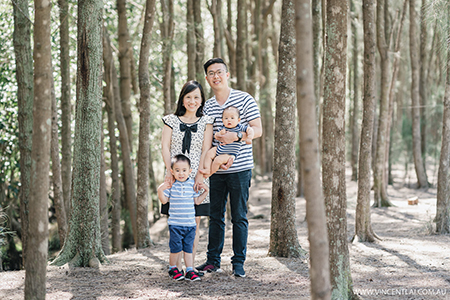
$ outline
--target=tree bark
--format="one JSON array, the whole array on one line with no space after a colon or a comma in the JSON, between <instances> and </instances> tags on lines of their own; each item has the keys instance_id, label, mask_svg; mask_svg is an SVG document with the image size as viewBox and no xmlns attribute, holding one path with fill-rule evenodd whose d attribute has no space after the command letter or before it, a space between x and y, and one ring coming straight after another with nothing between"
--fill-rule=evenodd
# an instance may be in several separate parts
<instances>
[{"instance_id":1,"label":"tree bark","mask_svg":"<svg viewBox=\"0 0 450 300\"><path fill-rule=\"evenodd\" d=\"M149 171L150 133L150 85L148 65L149 61L149 54L151 42L151 35L155 14L155 0L146 0L146 6L145 19L141 44L139 67L139 85L141 92L139 111L140 111L138 164L137 191L137 239L136 248L145 248L150 246L152 242L149 233L148 210Z\"/></svg>"},{"instance_id":2,"label":"tree bark","mask_svg":"<svg viewBox=\"0 0 450 300\"><path fill-rule=\"evenodd\" d=\"M233 17L232 0L227 0L227 28L225 32L225 36L227 45L228 55L228 62L230 69L233 73L230 74L230 77L235 77L236 67L236 42L233 36ZM255 96L254 94L251 95ZM199 2L201 1L196 1Z\"/></svg>"},{"instance_id":3,"label":"tree bark","mask_svg":"<svg viewBox=\"0 0 450 300\"><path fill-rule=\"evenodd\" d=\"M69 6L67 0L58 0L58 4L60 9L60 58L61 80L61 151L62 153L61 170L63 197L66 215L68 216L70 212L70 205L72 181L72 142L71 117L72 113L71 94L70 71L69 19Z\"/></svg>"},{"instance_id":4,"label":"tree bark","mask_svg":"<svg viewBox=\"0 0 450 300\"><path fill-rule=\"evenodd\" d=\"M235 69L237 82L236 83L236 88L240 90L246 91L246 66L247 68L246 62L247 58L246 54L247 40L246 28L247 22L247 0L238 0L238 12L236 28L237 27L236 52L236 71Z\"/></svg>"},{"instance_id":5,"label":"tree bark","mask_svg":"<svg viewBox=\"0 0 450 300\"><path fill-rule=\"evenodd\" d=\"M187 56L188 77L187 80L195 80L197 71L196 70L196 37L195 33L194 14L194 0L187 0L186 21L187 25L186 32Z\"/></svg>"},{"instance_id":6,"label":"tree bark","mask_svg":"<svg viewBox=\"0 0 450 300\"><path fill-rule=\"evenodd\" d=\"M326 13L327 17L326 31L327 41L325 60L325 82L323 116L323 148L322 171L323 185L326 207L328 234L330 253L330 273L333 299L349 299L353 297L352 282L350 267L347 234L345 167L345 92L347 56L347 18L348 4L346 0L327 1Z\"/></svg>"},{"instance_id":7,"label":"tree bark","mask_svg":"<svg viewBox=\"0 0 450 300\"><path fill-rule=\"evenodd\" d=\"M136 243L136 191L135 187L133 166L131 160L131 153L128 141L128 134L125 121L122 112L122 107L120 101L119 85L116 74L109 37L104 29L103 46L105 50L103 52L103 60L105 67L105 73L110 75L112 84L114 100L112 104L114 107L116 120L119 131L119 138L121 146L121 150L123 164L125 197L130 214L131 223L133 232L134 240Z\"/></svg>"},{"instance_id":8,"label":"tree bark","mask_svg":"<svg viewBox=\"0 0 450 300\"><path fill-rule=\"evenodd\" d=\"M131 112L131 108L130 99L132 82L131 81L131 52L130 37L127 22L126 0L117 0L118 22L118 31L119 53L120 75L120 93L123 115L127 127L129 144L130 144L130 151L132 152L133 133L132 128L133 122Z\"/></svg>"},{"instance_id":9,"label":"tree bark","mask_svg":"<svg viewBox=\"0 0 450 300\"><path fill-rule=\"evenodd\" d=\"M411 91L412 113L412 124L413 152L414 162L418 183L418 188L427 188L428 184L427 175L425 169L424 161L422 157L420 124L421 120L420 115L420 106L419 83L419 60L417 51L416 32L416 21L415 0L410 0L410 49L411 71Z\"/></svg>"},{"instance_id":10,"label":"tree bark","mask_svg":"<svg viewBox=\"0 0 450 300\"><path fill-rule=\"evenodd\" d=\"M106 167L104 151L104 144L103 123L102 119L101 140L101 148L100 146L101 151L100 166L100 186L99 203L100 225L101 243L104 254L107 255L111 254L110 248L108 224L108 203L106 185L106 175L105 177Z\"/></svg>"},{"instance_id":11,"label":"tree bark","mask_svg":"<svg viewBox=\"0 0 450 300\"><path fill-rule=\"evenodd\" d=\"M426 120L427 92L427 72L428 68L427 61L427 50L428 34L427 30L426 9L427 4L426 0L422 0L421 6L420 25L420 71L419 88L420 102L421 110L420 108L421 128L421 150L424 161L426 160L426 138L427 124Z\"/></svg>"},{"instance_id":12,"label":"tree bark","mask_svg":"<svg viewBox=\"0 0 450 300\"><path fill-rule=\"evenodd\" d=\"M390 64L388 54L389 47L388 38L385 33L385 29L384 6L387 0L381 0L377 2L377 38L378 50L380 54L381 73L380 92L380 105L378 121L378 128L376 134L376 149L374 163L374 207L392 206L388 198L386 188L386 153L385 153L388 128L389 102L389 90Z\"/></svg>"},{"instance_id":13,"label":"tree bark","mask_svg":"<svg viewBox=\"0 0 450 300\"><path fill-rule=\"evenodd\" d=\"M31 158L32 142L33 120L33 59L30 38L31 23L29 20L28 1L21 0L19 1L13 1L14 19L14 29L13 40L16 63L16 71L17 91L18 113L20 164L20 215L22 231L22 264L25 265L27 249L28 245L27 241L29 224L29 207L31 188Z\"/></svg>"},{"instance_id":14,"label":"tree bark","mask_svg":"<svg viewBox=\"0 0 450 300\"><path fill-rule=\"evenodd\" d=\"M171 96L171 86L172 58L172 43L174 32L173 5L173 0L161 0L161 5L163 21L160 24L161 36L162 42L163 64L164 71L163 76L163 84L164 106L164 115L172 113Z\"/></svg>"},{"instance_id":15,"label":"tree bark","mask_svg":"<svg viewBox=\"0 0 450 300\"><path fill-rule=\"evenodd\" d=\"M375 238L371 224L370 201L371 182L370 181L371 170L372 140L373 134L375 98L376 92L375 88L376 76L376 51L375 10L376 0L363 0L363 23L365 35L364 36L364 92L363 107L363 114L360 145L358 189L357 196L357 202L355 218L355 234L354 241L369 242L374 242Z\"/></svg>"},{"instance_id":16,"label":"tree bark","mask_svg":"<svg viewBox=\"0 0 450 300\"><path fill-rule=\"evenodd\" d=\"M449 169L450 163L450 50L447 50L447 73L445 89L445 94L443 104L444 108L443 119L442 140L438 174L437 195L436 218L435 216L436 228L436 232L440 234L446 234L450 233L450 167ZM450 35L450 29L448 29L448 35ZM447 11L450 13L450 6Z\"/></svg>"},{"instance_id":17,"label":"tree bark","mask_svg":"<svg viewBox=\"0 0 450 300\"><path fill-rule=\"evenodd\" d=\"M297 62L297 110L300 121L300 148L303 176L305 184L304 191L306 202L306 217L308 225L308 239L310 243L310 257L311 299L330 299L331 293L329 262L329 251L323 193L320 181L320 169L318 135L316 116L316 105L314 89L313 40L312 20L309 18L310 4L309 0L297 0L295 5L296 17L296 30Z\"/></svg>"},{"instance_id":18,"label":"tree bark","mask_svg":"<svg viewBox=\"0 0 450 300\"><path fill-rule=\"evenodd\" d=\"M358 21L358 13L355 6L355 0L350 1L352 17L351 23L352 41L353 75L353 96L352 101L353 107L352 111L350 124L351 136L351 165L352 171L351 180L356 181L358 177L358 156L359 134L358 118L359 114L359 104L360 100L359 89L360 84L359 77L359 62L358 39L358 30L356 24Z\"/></svg>"},{"instance_id":19,"label":"tree bark","mask_svg":"<svg viewBox=\"0 0 450 300\"><path fill-rule=\"evenodd\" d=\"M102 1L98 0L78 1L77 68L77 99L75 120L74 159L72 205L72 210L69 225L69 232L62 250L52 264L57 265L62 265L68 262L73 266L91 267L98 268L100 263L106 260L101 246L99 201L100 179L101 133L101 118L102 48Z\"/></svg>"},{"instance_id":20,"label":"tree bark","mask_svg":"<svg viewBox=\"0 0 450 300\"><path fill-rule=\"evenodd\" d=\"M50 157L51 127L51 82L52 78L51 55L51 45L50 18L51 5L50 1L35 0L34 5L35 11L34 34L34 50L33 54L34 64L34 91L32 144L31 157L31 187L29 207L29 223L25 265L25 299L45 299L48 249L48 200L49 180L48 180Z\"/></svg>"},{"instance_id":21,"label":"tree bark","mask_svg":"<svg viewBox=\"0 0 450 300\"><path fill-rule=\"evenodd\" d=\"M283 0L282 9L282 18L280 38L278 78L277 84L275 138L274 155L274 164L278 167L274 169L272 185L271 227L269 251L269 255L283 257L300 257L304 252L299 243L295 222L295 135L296 79L296 67L290 63L295 60L295 17L294 2L291 0Z\"/></svg>"},{"instance_id":22,"label":"tree bark","mask_svg":"<svg viewBox=\"0 0 450 300\"><path fill-rule=\"evenodd\" d=\"M53 192L53 201L55 208L55 212L57 220L58 228L58 233L60 241L60 245L63 246L67 232L67 220L63 196L62 183L61 170L61 166L59 154L58 119L56 98L54 86L53 77L52 78L51 103L52 112L51 135L51 154L52 170Z\"/></svg>"},{"instance_id":23,"label":"tree bark","mask_svg":"<svg viewBox=\"0 0 450 300\"><path fill-rule=\"evenodd\" d=\"M204 59L205 46L204 37L204 32L203 28L201 12L202 6L202 1L194 1L194 23L195 27L196 45L196 80L201 84L204 89L205 87L205 75L203 67ZM159 204L159 200L158 201Z\"/></svg>"}]
</instances>

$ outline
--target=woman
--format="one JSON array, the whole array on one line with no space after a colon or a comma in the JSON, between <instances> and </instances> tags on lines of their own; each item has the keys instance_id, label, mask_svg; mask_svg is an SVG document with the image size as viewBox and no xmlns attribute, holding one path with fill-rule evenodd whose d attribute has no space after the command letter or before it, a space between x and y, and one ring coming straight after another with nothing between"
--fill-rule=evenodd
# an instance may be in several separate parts
<instances>
[{"instance_id":1,"label":"woman","mask_svg":"<svg viewBox=\"0 0 450 300\"><path fill-rule=\"evenodd\" d=\"M175 113L163 117L164 126L162 132L162 154L166 170L165 181L171 185L175 180L170 172L171 166L171 158L178 154L185 154L191 161L191 165L192 171L190 176L195 180L195 187L204 180L203 175L198 171L199 165L203 167L203 162L206 154L212 145L214 118L203 115L203 109L205 102L205 98L202 86L196 81L187 81L183 87L180 93ZM193 261L195 261L195 253L199 239L199 227L201 216L209 216L209 194L206 199L199 205L195 206L197 228L193 251ZM162 206L161 213L168 214L169 203ZM209 186L209 180L203 182ZM177 266L181 268L181 260Z\"/></svg>"}]
</instances>

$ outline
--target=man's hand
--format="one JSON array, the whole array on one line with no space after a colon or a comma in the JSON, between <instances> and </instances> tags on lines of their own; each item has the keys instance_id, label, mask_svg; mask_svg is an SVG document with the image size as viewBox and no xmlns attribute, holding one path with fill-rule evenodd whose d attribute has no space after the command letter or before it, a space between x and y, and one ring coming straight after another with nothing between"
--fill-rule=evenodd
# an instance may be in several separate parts
<instances>
[{"instance_id":1,"label":"man's hand","mask_svg":"<svg viewBox=\"0 0 450 300\"><path fill-rule=\"evenodd\" d=\"M220 132L215 135L216 139L220 142L221 145L224 145L229 144L238 140L236 132L232 132L226 131L226 133L222 134Z\"/></svg>"}]
</instances>

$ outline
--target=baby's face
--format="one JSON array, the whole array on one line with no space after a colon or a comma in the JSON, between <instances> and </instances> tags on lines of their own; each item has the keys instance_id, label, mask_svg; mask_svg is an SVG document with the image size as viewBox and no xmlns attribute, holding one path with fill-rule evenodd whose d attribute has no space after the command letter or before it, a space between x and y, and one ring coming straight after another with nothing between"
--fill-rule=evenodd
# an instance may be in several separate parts
<instances>
[{"instance_id":1,"label":"baby's face","mask_svg":"<svg viewBox=\"0 0 450 300\"><path fill-rule=\"evenodd\" d=\"M232 128L236 127L239 124L240 120L240 119L235 111L231 110L228 110L224 111L222 118L223 123L226 128Z\"/></svg>"}]
</instances>

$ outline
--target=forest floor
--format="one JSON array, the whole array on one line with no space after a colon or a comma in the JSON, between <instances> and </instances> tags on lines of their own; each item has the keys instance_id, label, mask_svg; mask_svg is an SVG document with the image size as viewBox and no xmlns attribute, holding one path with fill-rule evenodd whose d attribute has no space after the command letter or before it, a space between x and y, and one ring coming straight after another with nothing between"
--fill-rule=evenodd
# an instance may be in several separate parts
<instances>
[{"instance_id":1,"label":"forest floor","mask_svg":"<svg viewBox=\"0 0 450 300\"><path fill-rule=\"evenodd\" d=\"M309 287L308 260L268 257L270 230L271 183L267 180L254 181L251 191L249 214L249 234L246 266L247 278L235 278L231 272L231 223L227 221L225 249L222 258L222 273L207 273L200 282L174 281L167 274L169 248L166 219L161 219L151 227L151 234L156 246L141 250L133 249L108 256L110 263L103 265L99 269L59 267L49 266L47 274L47 300L74 299L210 299L308 299L310 295ZM370 209L373 231L382 239L373 243L357 243L349 244L351 268L354 290L363 299L450 299L450 235L434 235L433 220L436 209L436 188L431 188L426 191L408 188L406 183L396 183L387 190L394 207ZM0 272L0 299L9 300L23 299L25 271ZM357 185L347 177L347 196L348 240L352 238L354 231ZM304 250L309 250L305 217L305 200L298 197L296 206L298 238ZM207 219L202 221L199 249L195 266L205 262L205 250L207 246ZM418 197L419 205L408 205L407 198Z\"/></svg>"}]
</instances>

